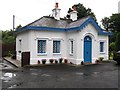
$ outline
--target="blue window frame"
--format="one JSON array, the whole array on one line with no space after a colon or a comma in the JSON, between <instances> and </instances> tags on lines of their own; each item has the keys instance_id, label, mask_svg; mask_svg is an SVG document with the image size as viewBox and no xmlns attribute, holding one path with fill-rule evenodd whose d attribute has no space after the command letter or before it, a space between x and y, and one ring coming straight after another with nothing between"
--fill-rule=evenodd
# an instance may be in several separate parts
<instances>
[{"instance_id":1,"label":"blue window frame","mask_svg":"<svg viewBox=\"0 0 120 90\"><path fill-rule=\"evenodd\" d=\"M53 53L60 53L60 41L53 41Z\"/></svg>"},{"instance_id":2,"label":"blue window frame","mask_svg":"<svg viewBox=\"0 0 120 90\"><path fill-rule=\"evenodd\" d=\"M70 41L71 46L70 49L70 53L73 54L73 41Z\"/></svg>"},{"instance_id":3,"label":"blue window frame","mask_svg":"<svg viewBox=\"0 0 120 90\"><path fill-rule=\"evenodd\" d=\"M104 52L104 42L100 42L100 52Z\"/></svg>"},{"instance_id":4,"label":"blue window frame","mask_svg":"<svg viewBox=\"0 0 120 90\"><path fill-rule=\"evenodd\" d=\"M38 40L38 53L46 53L46 40Z\"/></svg>"}]
</instances>

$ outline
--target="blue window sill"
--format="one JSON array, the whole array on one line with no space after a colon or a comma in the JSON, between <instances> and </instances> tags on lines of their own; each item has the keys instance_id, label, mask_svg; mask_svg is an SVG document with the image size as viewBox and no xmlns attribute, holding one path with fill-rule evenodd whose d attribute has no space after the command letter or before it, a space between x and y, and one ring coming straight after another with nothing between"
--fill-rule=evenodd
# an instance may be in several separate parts
<instances>
[{"instance_id":1,"label":"blue window sill","mask_svg":"<svg viewBox=\"0 0 120 90\"><path fill-rule=\"evenodd\" d=\"M37 53L38 56L47 56L47 53Z\"/></svg>"}]
</instances>

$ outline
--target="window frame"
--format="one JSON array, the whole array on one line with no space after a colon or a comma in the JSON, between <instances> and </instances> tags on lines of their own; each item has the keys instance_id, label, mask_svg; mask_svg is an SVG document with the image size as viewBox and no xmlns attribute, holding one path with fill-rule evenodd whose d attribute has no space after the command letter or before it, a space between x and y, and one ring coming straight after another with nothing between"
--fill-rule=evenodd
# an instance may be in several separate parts
<instances>
[{"instance_id":1,"label":"window frame","mask_svg":"<svg viewBox=\"0 0 120 90\"><path fill-rule=\"evenodd\" d=\"M99 44L99 52L101 53L105 53L105 42L104 41L100 41ZM102 47L101 45L102 43Z\"/></svg>"},{"instance_id":2,"label":"window frame","mask_svg":"<svg viewBox=\"0 0 120 90\"><path fill-rule=\"evenodd\" d=\"M53 40L53 46L52 44L53 50L53 52L52 50L53 54L61 54L61 40ZM60 42L59 45L59 52L54 52L54 42ZM57 51L57 46L56 49Z\"/></svg>"},{"instance_id":3,"label":"window frame","mask_svg":"<svg viewBox=\"0 0 120 90\"><path fill-rule=\"evenodd\" d=\"M43 39L38 39L37 42L37 54L40 55L46 55L47 53L47 40ZM42 46L42 48L45 48L45 50L41 49L44 51L39 51L39 47L38 49L39 45L38 47L39 41L45 41L45 47Z\"/></svg>"},{"instance_id":4,"label":"window frame","mask_svg":"<svg viewBox=\"0 0 120 90\"><path fill-rule=\"evenodd\" d=\"M70 55L73 55L74 51L74 41L72 40L70 40Z\"/></svg>"}]
</instances>

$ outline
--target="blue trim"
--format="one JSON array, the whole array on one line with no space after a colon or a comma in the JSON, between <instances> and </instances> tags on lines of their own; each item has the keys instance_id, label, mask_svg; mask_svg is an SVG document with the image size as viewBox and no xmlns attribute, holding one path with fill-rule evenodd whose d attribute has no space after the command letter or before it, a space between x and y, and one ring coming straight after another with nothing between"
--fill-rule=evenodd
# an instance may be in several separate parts
<instances>
[{"instance_id":1,"label":"blue trim","mask_svg":"<svg viewBox=\"0 0 120 90\"><path fill-rule=\"evenodd\" d=\"M17 32L21 32L25 30L54 30L57 31L55 30L60 31L65 31L65 29L63 28L57 28L47 27L35 26L28 26L21 28L17 30Z\"/></svg>"},{"instance_id":2,"label":"blue trim","mask_svg":"<svg viewBox=\"0 0 120 90\"><path fill-rule=\"evenodd\" d=\"M81 30L90 23L98 30L98 34L101 35L112 35L112 33L110 32L104 32L104 31L96 22L92 17L89 17L83 24L78 27L66 28L55 28L51 27L39 26L26 26L22 28L16 30L16 33L23 32L21 31L34 30L45 30L52 31L50 30L57 31L72 31Z\"/></svg>"}]
</instances>

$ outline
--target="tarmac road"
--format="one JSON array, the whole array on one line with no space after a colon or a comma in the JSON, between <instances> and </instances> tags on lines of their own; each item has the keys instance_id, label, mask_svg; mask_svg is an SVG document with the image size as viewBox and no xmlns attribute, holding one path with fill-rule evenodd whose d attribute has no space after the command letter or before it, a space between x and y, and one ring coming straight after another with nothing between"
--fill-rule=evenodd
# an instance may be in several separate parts
<instances>
[{"instance_id":1,"label":"tarmac road","mask_svg":"<svg viewBox=\"0 0 120 90\"><path fill-rule=\"evenodd\" d=\"M15 88L99 88L97 89L102 88L118 88L119 82L118 83L119 79L118 75L119 77L119 70L118 70L120 66L116 65L116 62L112 61L108 61L106 62L102 62L102 63L97 65L93 65L79 66L75 67L63 64L53 65L43 66L39 67L25 68L17 69L13 69L3 70L2 76L0 79L2 79L2 88L6 89Z\"/></svg>"}]
</instances>

